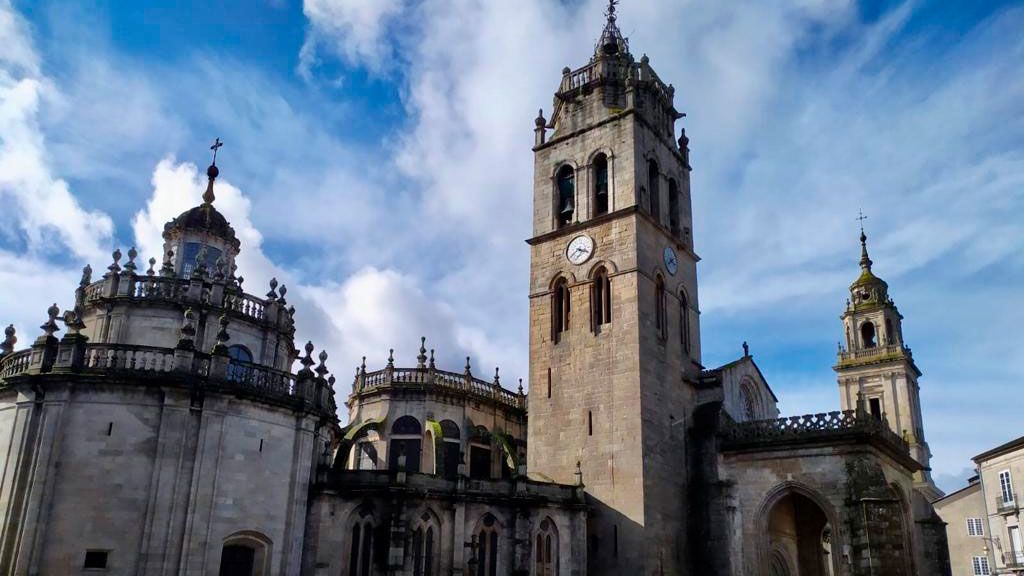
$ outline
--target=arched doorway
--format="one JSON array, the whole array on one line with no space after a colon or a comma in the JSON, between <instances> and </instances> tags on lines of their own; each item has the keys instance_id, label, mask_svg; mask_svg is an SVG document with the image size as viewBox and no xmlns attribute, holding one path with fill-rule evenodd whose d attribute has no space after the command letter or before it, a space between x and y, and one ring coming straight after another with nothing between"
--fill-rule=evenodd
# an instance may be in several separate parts
<instances>
[{"instance_id":1,"label":"arched doorway","mask_svg":"<svg viewBox=\"0 0 1024 576\"><path fill-rule=\"evenodd\" d=\"M835 576L835 560L833 552L834 533L828 515L814 499L797 490L787 490L773 500L765 512L768 557L766 576Z\"/></svg>"}]
</instances>

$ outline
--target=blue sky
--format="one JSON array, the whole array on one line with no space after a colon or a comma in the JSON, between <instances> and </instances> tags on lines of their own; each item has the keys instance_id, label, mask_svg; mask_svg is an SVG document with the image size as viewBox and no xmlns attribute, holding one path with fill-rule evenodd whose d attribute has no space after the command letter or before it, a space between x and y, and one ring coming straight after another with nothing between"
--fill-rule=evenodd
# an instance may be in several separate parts
<instances>
[{"instance_id":1,"label":"blue sky","mask_svg":"<svg viewBox=\"0 0 1024 576\"><path fill-rule=\"evenodd\" d=\"M381 364L390 346L411 364L422 333L451 367L469 353L482 374L500 363L506 382L526 373L528 237L530 230L532 120L540 106L549 112L562 67L584 64L601 29L603 1L341 0L202 2L0 1L0 133L0 282L0 322L17 324L23 343L32 339L51 301L68 304L82 264L106 267L112 248L137 245L146 258L157 253L162 222L199 201L210 140L223 138L218 204L244 237L242 273L255 293L274 275L290 285L301 335L328 349L341 382L364 354ZM857 210L866 211L872 258L905 318L905 335L922 370L923 409L937 477L947 489L963 479L971 455L1021 434L1018 386L1024 379L1019 339L1024 313L1019 297L1024 274L1024 8L1009 2L939 2L625 0L619 21L635 53L647 53L661 77L674 84L692 146L696 246L700 255L702 343L708 367L732 360L746 339L789 415L839 408L832 368L847 285L858 275Z\"/></svg>"}]
</instances>

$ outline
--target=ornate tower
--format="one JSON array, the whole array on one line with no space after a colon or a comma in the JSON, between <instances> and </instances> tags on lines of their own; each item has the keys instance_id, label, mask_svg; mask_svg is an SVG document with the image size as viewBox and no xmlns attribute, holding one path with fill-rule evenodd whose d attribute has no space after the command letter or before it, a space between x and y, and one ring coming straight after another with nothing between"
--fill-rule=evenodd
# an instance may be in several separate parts
<instances>
[{"instance_id":1,"label":"ornate tower","mask_svg":"<svg viewBox=\"0 0 1024 576\"><path fill-rule=\"evenodd\" d=\"M692 385L701 372L695 253L693 249L688 151L685 133L676 142L674 122L683 116L673 106L674 89L660 80L645 55L637 62L617 26L614 2L610 4L605 27L589 63L575 70L564 68L550 122L538 116L535 131L534 233L531 245L529 438L528 469L532 476L564 483L576 481L578 466L590 502L588 574L684 574L686 459L683 445L695 394Z\"/></svg>"},{"instance_id":2,"label":"ornate tower","mask_svg":"<svg viewBox=\"0 0 1024 576\"><path fill-rule=\"evenodd\" d=\"M902 332L902 316L888 294L886 282L874 275L866 244L867 236L861 230L861 274L850 286L851 296L842 317L845 333L845 346L840 344L837 364L834 368L838 376L842 410L856 409L859 402L863 402L863 408L879 419L884 419L892 429L909 441L912 456L925 468L915 476L915 485L930 501L942 496L930 477L930 450L924 436L924 429L920 404L918 379L922 374L914 362L910 348L904 344Z\"/></svg>"}]
</instances>

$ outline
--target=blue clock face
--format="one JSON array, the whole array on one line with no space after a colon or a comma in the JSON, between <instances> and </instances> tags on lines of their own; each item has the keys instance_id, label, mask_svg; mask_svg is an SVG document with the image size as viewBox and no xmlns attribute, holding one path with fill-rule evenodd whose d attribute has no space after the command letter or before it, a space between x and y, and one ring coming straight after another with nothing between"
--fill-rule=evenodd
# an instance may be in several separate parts
<instances>
[{"instance_id":1,"label":"blue clock face","mask_svg":"<svg viewBox=\"0 0 1024 576\"><path fill-rule=\"evenodd\" d=\"M669 274L673 276L678 272L678 260L675 251L670 247L665 247L663 254L664 263Z\"/></svg>"}]
</instances>

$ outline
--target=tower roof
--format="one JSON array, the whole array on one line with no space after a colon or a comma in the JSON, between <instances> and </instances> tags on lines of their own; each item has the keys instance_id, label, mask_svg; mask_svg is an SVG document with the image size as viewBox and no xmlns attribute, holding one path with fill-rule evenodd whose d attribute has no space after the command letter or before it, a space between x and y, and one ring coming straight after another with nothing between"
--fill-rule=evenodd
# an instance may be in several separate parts
<instances>
[{"instance_id":1,"label":"tower roof","mask_svg":"<svg viewBox=\"0 0 1024 576\"><path fill-rule=\"evenodd\" d=\"M219 148L223 145L218 138L211 148L214 152L213 161L207 170L208 182L207 187L202 197L203 203L182 213L177 217L165 224L163 235L165 239L169 239L175 231L184 231L188 230L205 233L221 238L236 249L240 248L240 243L233 228L226 219L212 204L215 200L214 183L219 174L219 169L216 165L216 154Z\"/></svg>"},{"instance_id":2,"label":"tower roof","mask_svg":"<svg viewBox=\"0 0 1024 576\"><path fill-rule=\"evenodd\" d=\"M596 55L612 55L624 53L628 53L628 40L622 34L617 25L616 7L619 0L609 0L609 4L605 14L607 19L605 26L595 48Z\"/></svg>"},{"instance_id":3,"label":"tower roof","mask_svg":"<svg viewBox=\"0 0 1024 576\"><path fill-rule=\"evenodd\" d=\"M867 240L866 234L862 227L860 236L861 246L861 256L860 260L861 274L851 285L851 290L856 288L874 285L880 286L884 288L887 287L887 283L875 275L872 270L872 261L869 256L866 244Z\"/></svg>"}]
</instances>

